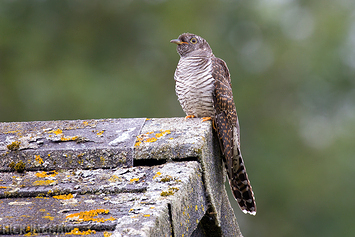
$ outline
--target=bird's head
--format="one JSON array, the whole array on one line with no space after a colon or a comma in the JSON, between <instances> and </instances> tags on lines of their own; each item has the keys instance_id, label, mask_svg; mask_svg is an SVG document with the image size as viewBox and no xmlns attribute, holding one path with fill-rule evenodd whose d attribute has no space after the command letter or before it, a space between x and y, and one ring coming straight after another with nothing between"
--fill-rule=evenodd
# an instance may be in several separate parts
<instances>
[{"instance_id":1,"label":"bird's head","mask_svg":"<svg viewBox=\"0 0 355 237\"><path fill-rule=\"evenodd\" d=\"M173 43L177 44L177 51L181 57L192 56L208 56L212 55L212 51L209 45L206 40L199 36L189 33L183 33L176 39L171 40L170 42Z\"/></svg>"}]
</instances>

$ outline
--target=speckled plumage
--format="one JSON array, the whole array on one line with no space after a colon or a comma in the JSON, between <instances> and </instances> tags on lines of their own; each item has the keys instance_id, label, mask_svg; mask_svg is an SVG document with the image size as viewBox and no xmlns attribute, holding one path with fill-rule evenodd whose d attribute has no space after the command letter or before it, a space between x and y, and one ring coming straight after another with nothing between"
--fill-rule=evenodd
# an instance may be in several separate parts
<instances>
[{"instance_id":1,"label":"speckled plumage","mask_svg":"<svg viewBox=\"0 0 355 237\"><path fill-rule=\"evenodd\" d=\"M246 171L240 151L239 124L234 102L229 71L225 62L221 59L215 57L207 41L196 35L188 33L184 33L177 39L170 41L177 44L177 50L180 56L180 60L174 75L176 83L176 92L179 101L184 111L188 116L201 117L211 117L219 139L232 192L240 207L243 212L256 215L256 206L253 192Z\"/></svg>"}]
</instances>

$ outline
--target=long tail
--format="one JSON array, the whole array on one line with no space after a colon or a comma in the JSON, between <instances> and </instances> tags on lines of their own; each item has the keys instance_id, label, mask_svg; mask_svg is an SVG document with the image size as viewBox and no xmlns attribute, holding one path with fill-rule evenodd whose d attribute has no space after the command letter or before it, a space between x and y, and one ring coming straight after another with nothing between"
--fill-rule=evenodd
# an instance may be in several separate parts
<instances>
[{"instance_id":1,"label":"long tail","mask_svg":"<svg viewBox=\"0 0 355 237\"><path fill-rule=\"evenodd\" d=\"M229 182L233 195L237 201L241 209L244 213L248 213L252 215L256 215L256 205L253 191L249 181L248 177L241 154L240 150L239 137L239 131L238 120L235 125L230 124L226 116L222 113L216 116L214 121L216 126L215 126L220 143L220 145L223 155L224 161L228 176Z\"/></svg>"},{"instance_id":2,"label":"long tail","mask_svg":"<svg viewBox=\"0 0 355 237\"><path fill-rule=\"evenodd\" d=\"M248 213L252 215L256 215L256 205L254 195L243 161L241 154L238 148L238 154L234 154L232 160L232 166L226 164L226 167L230 185L233 195L237 201L241 209L244 213Z\"/></svg>"}]
</instances>

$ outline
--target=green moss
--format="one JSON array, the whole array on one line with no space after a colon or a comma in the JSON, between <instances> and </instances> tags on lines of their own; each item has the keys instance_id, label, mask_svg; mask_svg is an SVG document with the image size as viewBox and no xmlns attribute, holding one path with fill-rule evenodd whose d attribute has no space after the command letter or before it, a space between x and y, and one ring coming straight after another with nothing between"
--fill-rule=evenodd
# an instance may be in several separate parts
<instances>
[{"instance_id":1,"label":"green moss","mask_svg":"<svg viewBox=\"0 0 355 237\"><path fill-rule=\"evenodd\" d=\"M12 169L20 173L24 172L25 168L25 163L21 161L20 161L17 163L16 164L13 160L8 166Z\"/></svg>"},{"instance_id":2,"label":"green moss","mask_svg":"<svg viewBox=\"0 0 355 237\"><path fill-rule=\"evenodd\" d=\"M172 178L174 177L168 176L165 177L160 179L162 180L159 181L164 182L169 182L174 179Z\"/></svg>"},{"instance_id":3,"label":"green moss","mask_svg":"<svg viewBox=\"0 0 355 237\"><path fill-rule=\"evenodd\" d=\"M14 168L16 164L13 160L8 166L12 169L14 169Z\"/></svg>"},{"instance_id":4,"label":"green moss","mask_svg":"<svg viewBox=\"0 0 355 237\"><path fill-rule=\"evenodd\" d=\"M12 151L15 151L19 149L20 147L21 142L17 141L12 142L11 144L7 145L7 148Z\"/></svg>"},{"instance_id":5,"label":"green moss","mask_svg":"<svg viewBox=\"0 0 355 237\"><path fill-rule=\"evenodd\" d=\"M160 195L163 196L168 196L172 195L179 190L179 188L173 187L172 187L167 190L169 191L162 191Z\"/></svg>"},{"instance_id":6,"label":"green moss","mask_svg":"<svg viewBox=\"0 0 355 237\"><path fill-rule=\"evenodd\" d=\"M174 194L175 193L171 190L167 191L162 191L160 195L163 196L169 196Z\"/></svg>"},{"instance_id":7,"label":"green moss","mask_svg":"<svg viewBox=\"0 0 355 237\"><path fill-rule=\"evenodd\" d=\"M25 163L21 161L19 161L14 167L15 170L20 173L24 172L25 168Z\"/></svg>"}]
</instances>

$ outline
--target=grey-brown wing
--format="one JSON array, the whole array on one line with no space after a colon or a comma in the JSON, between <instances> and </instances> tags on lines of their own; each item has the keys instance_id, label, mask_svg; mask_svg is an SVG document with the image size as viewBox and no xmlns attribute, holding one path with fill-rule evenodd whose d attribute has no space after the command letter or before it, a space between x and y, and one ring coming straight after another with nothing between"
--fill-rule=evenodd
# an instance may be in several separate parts
<instances>
[{"instance_id":1,"label":"grey-brown wing","mask_svg":"<svg viewBox=\"0 0 355 237\"><path fill-rule=\"evenodd\" d=\"M246 171L240 150L239 127L239 123L233 98L233 94L231 86L231 81L229 71L224 61L218 58L213 58L213 68L212 75L215 80L214 92L213 99L214 97L215 116L213 122L214 122L220 145L222 151L224 156L224 160L232 192L243 212L255 215L256 213L256 206L254 196Z\"/></svg>"}]
</instances>

